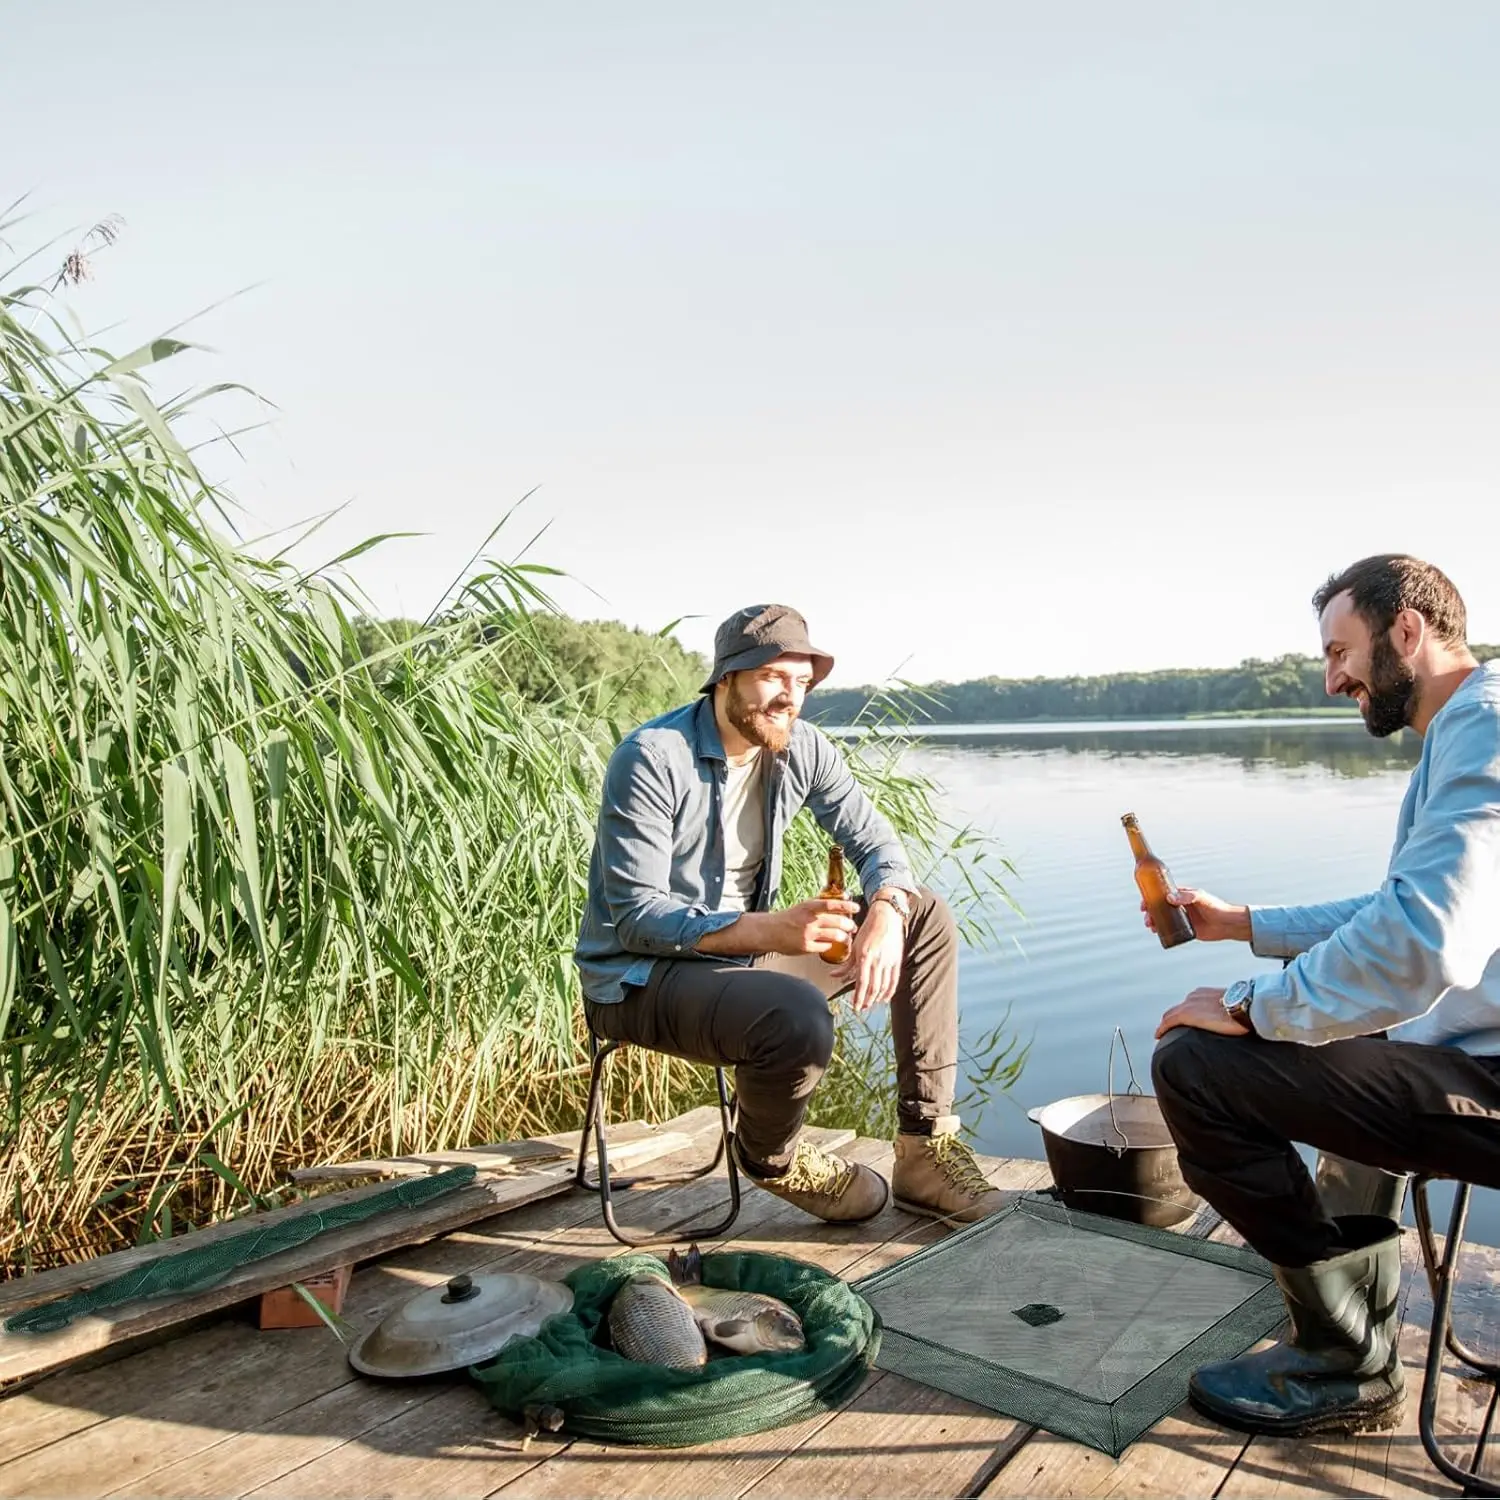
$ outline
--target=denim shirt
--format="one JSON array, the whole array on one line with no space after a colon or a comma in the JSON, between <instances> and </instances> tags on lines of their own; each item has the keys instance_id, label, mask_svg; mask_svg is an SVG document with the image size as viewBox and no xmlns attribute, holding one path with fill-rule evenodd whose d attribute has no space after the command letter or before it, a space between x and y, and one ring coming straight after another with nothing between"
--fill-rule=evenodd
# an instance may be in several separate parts
<instances>
[{"instance_id":1,"label":"denim shirt","mask_svg":"<svg viewBox=\"0 0 1500 1500\"><path fill-rule=\"evenodd\" d=\"M1305 907L1251 907L1252 950L1260 956L1295 958L1282 972L1255 976L1250 1019L1259 1035L1312 1045L1386 1029L1395 1041L1452 1045L1474 1054L1500 1055L1500 665L1499 660L1474 669L1430 722L1402 805L1386 879L1378 891L1345 901Z\"/></svg>"},{"instance_id":2,"label":"denim shirt","mask_svg":"<svg viewBox=\"0 0 1500 1500\"><path fill-rule=\"evenodd\" d=\"M586 997L603 1004L622 1001L625 986L644 984L657 959L690 959L703 936L734 923L740 912L718 909L725 882L725 853L721 813L727 761L710 696L636 728L614 749L605 772L601 813L589 873L587 903L575 955ZM892 827L854 779L837 747L810 723L797 720L786 751L770 756L765 775L765 858L751 909L764 912L777 903L781 873L781 840L791 820L803 805L851 858L866 894L889 885L917 889L908 861ZM707 961L751 963L751 958L698 955Z\"/></svg>"}]
</instances>

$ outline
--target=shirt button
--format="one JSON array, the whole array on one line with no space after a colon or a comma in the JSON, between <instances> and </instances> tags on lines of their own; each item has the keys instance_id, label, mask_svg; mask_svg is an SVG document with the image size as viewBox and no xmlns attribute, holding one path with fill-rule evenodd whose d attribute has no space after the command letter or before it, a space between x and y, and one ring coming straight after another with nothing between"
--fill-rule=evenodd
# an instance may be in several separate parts
<instances>
[{"instance_id":1,"label":"shirt button","mask_svg":"<svg viewBox=\"0 0 1500 1500\"><path fill-rule=\"evenodd\" d=\"M677 943L674 947L675 951L682 951L682 945Z\"/></svg>"}]
</instances>

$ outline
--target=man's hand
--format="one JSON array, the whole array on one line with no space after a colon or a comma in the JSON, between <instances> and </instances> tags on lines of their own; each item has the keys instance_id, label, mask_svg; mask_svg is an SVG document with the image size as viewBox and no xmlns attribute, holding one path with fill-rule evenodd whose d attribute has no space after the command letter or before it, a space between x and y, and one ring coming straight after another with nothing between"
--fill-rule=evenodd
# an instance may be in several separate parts
<instances>
[{"instance_id":1,"label":"man's hand","mask_svg":"<svg viewBox=\"0 0 1500 1500\"><path fill-rule=\"evenodd\" d=\"M1156 1040L1173 1028L1185 1026L1226 1035L1242 1036L1251 1034L1251 1029L1228 1015L1223 1004L1224 988L1197 988L1190 992L1184 1001L1168 1010L1163 1016L1155 1033Z\"/></svg>"},{"instance_id":2,"label":"man's hand","mask_svg":"<svg viewBox=\"0 0 1500 1500\"><path fill-rule=\"evenodd\" d=\"M1230 904L1207 892L1180 886L1168 898L1171 903L1184 909L1197 938L1202 941L1236 940L1250 942L1252 935L1249 907ZM1145 917L1145 926L1154 933L1155 927L1148 912ZM1140 910L1147 912L1144 900Z\"/></svg>"},{"instance_id":3,"label":"man's hand","mask_svg":"<svg viewBox=\"0 0 1500 1500\"><path fill-rule=\"evenodd\" d=\"M905 940L903 921L890 903L884 900L869 904L865 921L859 930L848 959L834 970L834 979L842 984L852 981L856 984L849 1004L856 1014L863 1014L875 1006L890 1002L899 979Z\"/></svg>"},{"instance_id":4,"label":"man's hand","mask_svg":"<svg viewBox=\"0 0 1500 1500\"><path fill-rule=\"evenodd\" d=\"M830 948L855 938L859 930L855 920L859 908L854 901L813 898L783 909L753 915L757 924L764 924L765 936L761 951L792 955L824 953Z\"/></svg>"}]
</instances>

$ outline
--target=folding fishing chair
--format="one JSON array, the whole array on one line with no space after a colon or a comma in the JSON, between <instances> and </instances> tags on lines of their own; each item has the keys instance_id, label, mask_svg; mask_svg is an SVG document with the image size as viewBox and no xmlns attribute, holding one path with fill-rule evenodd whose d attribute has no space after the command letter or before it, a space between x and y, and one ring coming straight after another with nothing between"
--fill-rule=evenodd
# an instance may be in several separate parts
<instances>
[{"instance_id":1,"label":"folding fishing chair","mask_svg":"<svg viewBox=\"0 0 1500 1500\"><path fill-rule=\"evenodd\" d=\"M713 1158L702 1168L680 1174L645 1177L611 1178L605 1133L607 1106L607 1064L612 1055L624 1042L600 1040L590 1029L589 1038L591 1074L575 1179L577 1186L599 1193L604 1224L616 1241L629 1246L640 1246L668 1238L677 1240L712 1239L725 1235L737 1219L741 1202L740 1180L732 1148L733 1106L722 1066L715 1069L721 1131ZM690 1229L672 1227L658 1233L641 1233L621 1228L614 1215L613 1191L646 1186L667 1186L696 1180L714 1172L723 1160L727 1165L730 1204L727 1216L718 1223ZM591 1135L598 1160L598 1180L590 1180L587 1172Z\"/></svg>"},{"instance_id":2,"label":"folding fishing chair","mask_svg":"<svg viewBox=\"0 0 1500 1500\"><path fill-rule=\"evenodd\" d=\"M1485 1477L1480 1474L1500 1395L1500 1365L1472 1351L1454 1332L1452 1321L1453 1295L1472 1186L1456 1181L1449 1226L1441 1257L1437 1253L1427 1195L1430 1176L1417 1176L1412 1183L1412 1204L1433 1304L1418 1428L1424 1448L1436 1468L1469 1496L1500 1496L1500 1476ZM1466 1366L1465 1377L1488 1382L1492 1388L1469 1468L1459 1465L1444 1452L1436 1436L1435 1421L1445 1351Z\"/></svg>"}]
</instances>

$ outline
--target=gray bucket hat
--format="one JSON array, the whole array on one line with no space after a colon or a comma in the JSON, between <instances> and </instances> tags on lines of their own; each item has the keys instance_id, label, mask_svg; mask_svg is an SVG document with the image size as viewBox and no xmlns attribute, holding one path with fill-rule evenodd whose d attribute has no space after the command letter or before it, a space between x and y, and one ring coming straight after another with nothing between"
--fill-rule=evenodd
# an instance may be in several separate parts
<instances>
[{"instance_id":1,"label":"gray bucket hat","mask_svg":"<svg viewBox=\"0 0 1500 1500\"><path fill-rule=\"evenodd\" d=\"M727 673L761 666L783 655L806 655L813 661L813 687L826 678L833 668L835 658L810 643L805 618L793 608L779 604L758 604L743 608L719 625L715 637L715 656L711 673L699 692L708 693Z\"/></svg>"}]
</instances>

